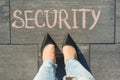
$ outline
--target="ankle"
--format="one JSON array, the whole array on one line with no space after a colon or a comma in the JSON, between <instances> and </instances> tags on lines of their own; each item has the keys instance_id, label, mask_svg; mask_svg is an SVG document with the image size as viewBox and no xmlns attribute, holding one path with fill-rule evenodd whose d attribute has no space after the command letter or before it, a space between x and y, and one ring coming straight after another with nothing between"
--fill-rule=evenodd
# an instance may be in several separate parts
<instances>
[{"instance_id":1,"label":"ankle","mask_svg":"<svg viewBox=\"0 0 120 80\"><path fill-rule=\"evenodd\" d=\"M43 51L42 55L43 53L42 58L43 62L47 60L51 60L56 63L55 50L55 46L52 44L48 44L48 46L47 44L43 50Z\"/></svg>"},{"instance_id":2,"label":"ankle","mask_svg":"<svg viewBox=\"0 0 120 80\"><path fill-rule=\"evenodd\" d=\"M77 56L75 48L69 45L67 45L63 47L63 49L64 61L65 62L69 59L77 59Z\"/></svg>"}]
</instances>

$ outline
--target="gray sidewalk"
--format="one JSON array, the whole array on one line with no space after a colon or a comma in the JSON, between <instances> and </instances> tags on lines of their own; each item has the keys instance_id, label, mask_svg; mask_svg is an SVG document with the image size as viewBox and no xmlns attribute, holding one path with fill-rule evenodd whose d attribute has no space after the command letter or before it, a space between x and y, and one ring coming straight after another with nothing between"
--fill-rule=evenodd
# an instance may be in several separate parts
<instances>
[{"instance_id":1,"label":"gray sidewalk","mask_svg":"<svg viewBox=\"0 0 120 80\"><path fill-rule=\"evenodd\" d=\"M78 46L81 50L89 65L96 79L97 80L119 80L120 72L120 0L92 0L88 1L84 0L51 0L47 1L41 0L28 0L30 1L24 0L0 0L0 80L32 80L35 75L37 72L39 67L38 66L42 64L42 62L40 58L40 49L44 36L45 33L50 33L55 41L61 49L62 43L64 39L66 33L70 33L72 37ZM48 22L52 25L55 20L55 15L54 10L57 10L56 23L56 25L50 28L47 26L48 24L46 20L49 18ZM83 19L83 13L85 13L81 11L84 9L84 10L88 10L90 11L86 11L86 18ZM80 10L76 12L76 22L74 22L75 20L75 13L71 10ZM95 25L96 26L91 27L95 22L95 18L99 18ZM49 15L50 13L49 17L46 17L47 13L45 10L50 10ZM45 22L45 27L40 27L40 25L44 24ZM63 19L65 20L66 17L67 19L65 24L65 21L59 21ZM101 11L100 15L99 16L99 11ZM41 13L36 11L42 11ZM62 25L61 27L59 26Z\"/></svg>"}]
</instances>

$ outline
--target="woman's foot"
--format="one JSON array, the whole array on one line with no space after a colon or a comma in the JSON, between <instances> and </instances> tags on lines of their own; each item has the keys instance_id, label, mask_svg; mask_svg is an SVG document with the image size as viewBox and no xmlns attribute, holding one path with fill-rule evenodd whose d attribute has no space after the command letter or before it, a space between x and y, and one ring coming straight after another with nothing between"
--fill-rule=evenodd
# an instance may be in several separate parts
<instances>
[{"instance_id":1,"label":"woman's foot","mask_svg":"<svg viewBox=\"0 0 120 80\"><path fill-rule=\"evenodd\" d=\"M55 54L56 50L56 44L49 34L47 33L44 38L43 42L41 46L41 53L43 61L43 62L47 60L51 60L55 62L56 64L56 58Z\"/></svg>"},{"instance_id":2,"label":"woman's foot","mask_svg":"<svg viewBox=\"0 0 120 80\"><path fill-rule=\"evenodd\" d=\"M67 63L65 62L69 59L77 59L77 56L75 48L69 45L67 45L63 47L64 62Z\"/></svg>"},{"instance_id":3,"label":"woman's foot","mask_svg":"<svg viewBox=\"0 0 120 80\"><path fill-rule=\"evenodd\" d=\"M63 43L63 50L64 60L65 64L67 60L70 59L77 59L77 48L76 43L75 43L70 35L71 34L67 34Z\"/></svg>"},{"instance_id":4,"label":"woman's foot","mask_svg":"<svg viewBox=\"0 0 120 80\"><path fill-rule=\"evenodd\" d=\"M51 44L49 44L45 46L42 53L42 58L43 62L47 60L52 60L55 64L56 62L55 49L55 45Z\"/></svg>"}]
</instances>

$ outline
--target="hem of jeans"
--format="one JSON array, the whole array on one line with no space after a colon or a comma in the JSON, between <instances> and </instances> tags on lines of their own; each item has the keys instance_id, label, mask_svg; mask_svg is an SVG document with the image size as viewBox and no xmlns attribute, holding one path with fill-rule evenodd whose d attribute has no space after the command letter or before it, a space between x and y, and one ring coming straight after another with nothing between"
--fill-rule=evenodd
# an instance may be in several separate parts
<instances>
[{"instance_id":1,"label":"hem of jeans","mask_svg":"<svg viewBox=\"0 0 120 80\"><path fill-rule=\"evenodd\" d=\"M67 59L66 62L66 63L71 60L77 60L73 58L69 58L71 59Z\"/></svg>"},{"instance_id":2,"label":"hem of jeans","mask_svg":"<svg viewBox=\"0 0 120 80\"><path fill-rule=\"evenodd\" d=\"M53 64L51 65L55 65L57 68L57 64L52 60L49 59L45 61L44 60L43 64L48 62Z\"/></svg>"},{"instance_id":3,"label":"hem of jeans","mask_svg":"<svg viewBox=\"0 0 120 80\"><path fill-rule=\"evenodd\" d=\"M84 76L80 76L72 75L67 75L63 77L63 80L67 80L64 78L69 77L71 77L76 80L83 79L84 78L88 80L95 80L93 76L93 78Z\"/></svg>"}]
</instances>

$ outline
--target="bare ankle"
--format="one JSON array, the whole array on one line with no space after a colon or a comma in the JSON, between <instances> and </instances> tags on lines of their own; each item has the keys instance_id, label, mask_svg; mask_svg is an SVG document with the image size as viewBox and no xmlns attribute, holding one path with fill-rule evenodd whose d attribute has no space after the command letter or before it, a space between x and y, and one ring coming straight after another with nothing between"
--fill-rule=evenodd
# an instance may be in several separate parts
<instances>
[{"instance_id":1,"label":"bare ankle","mask_svg":"<svg viewBox=\"0 0 120 80\"><path fill-rule=\"evenodd\" d=\"M65 62L69 59L77 59L77 56L75 48L71 46L67 45L63 47L63 49L64 61Z\"/></svg>"},{"instance_id":2,"label":"bare ankle","mask_svg":"<svg viewBox=\"0 0 120 80\"><path fill-rule=\"evenodd\" d=\"M42 52L43 55L42 56L43 62L47 60L51 60L55 62L56 63L55 50L55 46L52 44L48 44L48 46L47 44L43 50L43 54Z\"/></svg>"}]
</instances>

